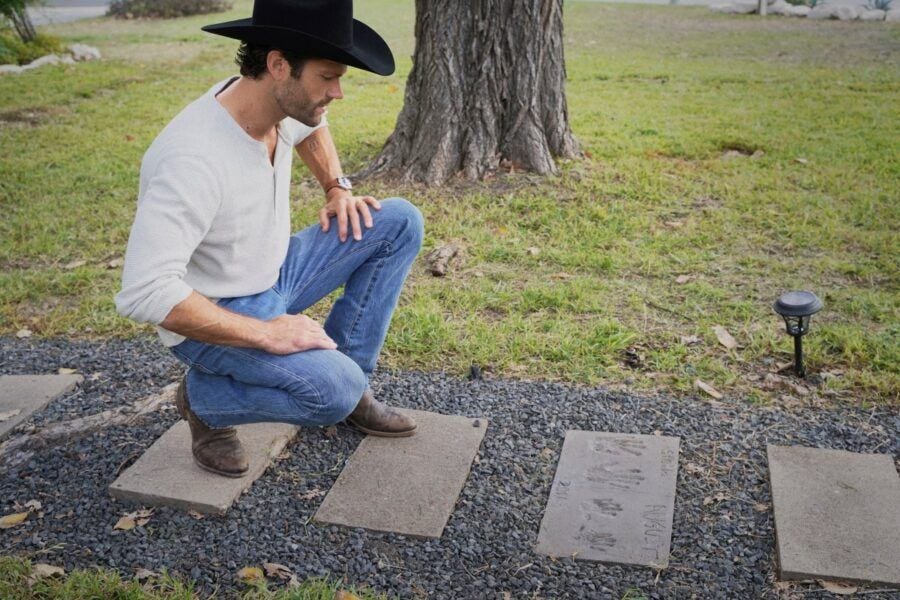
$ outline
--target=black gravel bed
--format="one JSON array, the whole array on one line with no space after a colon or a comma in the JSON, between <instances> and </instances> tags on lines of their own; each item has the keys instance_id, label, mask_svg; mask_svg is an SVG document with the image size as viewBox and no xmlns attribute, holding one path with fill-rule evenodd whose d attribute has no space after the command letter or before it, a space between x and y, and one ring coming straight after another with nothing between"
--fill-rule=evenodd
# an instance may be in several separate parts
<instances>
[{"instance_id":1,"label":"black gravel bed","mask_svg":"<svg viewBox=\"0 0 900 600\"><path fill-rule=\"evenodd\" d=\"M240 589L234 578L238 568L272 562L286 565L300 578L328 576L404 598L466 599L541 598L618 599L624 597L757 599L791 597L817 598L832 597L815 583L802 583L787 591L775 588L775 538L765 449L768 442L900 455L900 415L892 407L782 410L743 403L718 404L535 381L471 380L441 373L379 371L372 384L380 398L394 405L489 419L489 427L477 459L441 539L431 540L316 524L310 520L362 436L344 425L331 432L317 428L303 429L282 455L224 517L195 518L176 510L160 507L145 526L129 531L113 530L118 518L136 507L110 499L108 485L178 419L170 406L129 427L113 427L66 445L42 449L26 465L0 474L0 516L33 499L41 501L43 510L20 526L0 531L0 551L74 569L94 566L113 569L130 578L138 568L170 572L196 581L201 591L231 596ZM566 431L573 429L680 436L681 444L670 567L660 573L652 569L550 559L532 552ZM98 412L137 400L176 380L184 369L154 338L97 342L0 338L0 374L56 373L60 367L74 368L86 378L74 391L56 401L19 429ZM898 598L900 593L868 587L865 599Z\"/></svg>"}]
</instances>

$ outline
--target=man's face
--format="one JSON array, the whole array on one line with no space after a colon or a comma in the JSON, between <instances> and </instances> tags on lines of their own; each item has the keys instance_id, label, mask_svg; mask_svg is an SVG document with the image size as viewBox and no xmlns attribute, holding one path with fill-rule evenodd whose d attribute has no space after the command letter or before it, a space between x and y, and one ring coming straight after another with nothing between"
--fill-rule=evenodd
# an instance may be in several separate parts
<instances>
[{"instance_id":1,"label":"man's face","mask_svg":"<svg viewBox=\"0 0 900 600\"><path fill-rule=\"evenodd\" d=\"M325 106L333 100L344 97L340 86L340 77L348 70L345 65L326 59L307 59L298 78L291 77L289 72L281 81L275 80L274 97L282 112L308 126L313 127L320 123L325 113Z\"/></svg>"}]
</instances>

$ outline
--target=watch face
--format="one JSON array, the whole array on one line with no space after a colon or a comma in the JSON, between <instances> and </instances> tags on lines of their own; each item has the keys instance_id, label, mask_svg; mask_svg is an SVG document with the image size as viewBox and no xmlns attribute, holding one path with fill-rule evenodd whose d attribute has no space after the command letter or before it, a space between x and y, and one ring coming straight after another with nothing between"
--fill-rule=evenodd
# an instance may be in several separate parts
<instances>
[{"instance_id":1,"label":"watch face","mask_svg":"<svg viewBox=\"0 0 900 600\"><path fill-rule=\"evenodd\" d=\"M346 176L342 176L337 178L337 182L339 186L347 190L352 190L352 184L350 180Z\"/></svg>"}]
</instances>

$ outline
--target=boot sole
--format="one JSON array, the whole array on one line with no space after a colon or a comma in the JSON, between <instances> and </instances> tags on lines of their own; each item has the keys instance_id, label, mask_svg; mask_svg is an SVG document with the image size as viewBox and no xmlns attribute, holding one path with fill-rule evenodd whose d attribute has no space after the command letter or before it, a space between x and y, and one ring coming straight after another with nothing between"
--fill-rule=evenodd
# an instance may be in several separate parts
<instances>
[{"instance_id":1,"label":"boot sole","mask_svg":"<svg viewBox=\"0 0 900 600\"><path fill-rule=\"evenodd\" d=\"M399 432L387 432L369 429L358 425L348 420L351 425L357 429L367 434L379 437L397 438L402 437L409 437L415 434L418 428L416 427L410 430Z\"/></svg>"},{"instance_id":2,"label":"boot sole","mask_svg":"<svg viewBox=\"0 0 900 600\"><path fill-rule=\"evenodd\" d=\"M202 463L194 456L194 463L202 469L208 472L227 477L232 478L241 478L245 476L249 471L249 469L240 473L236 473L232 472L222 471L206 465Z\"/></svg>"}]
</instances>

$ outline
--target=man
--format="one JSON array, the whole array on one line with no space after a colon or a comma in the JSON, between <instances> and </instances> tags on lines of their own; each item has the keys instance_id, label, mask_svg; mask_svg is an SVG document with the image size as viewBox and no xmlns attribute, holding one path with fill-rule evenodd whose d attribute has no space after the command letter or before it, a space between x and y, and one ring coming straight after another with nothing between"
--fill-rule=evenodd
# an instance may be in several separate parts
<instances>
[{"instance_id":1,"label":"man","mask_svg":"<svg viewBox=\"0 0 900 600\"><path fill-rule=\"evenodd\" d=\"M122 316L157 325L161 339L189 368L175 396L180 413L190 424L194 460L202 468L225 476L241 477L249 465L233 425L274 421L306 425L329 425L345 419L370 435L412 436L417 425L408 417L376 401L368 385L403 283L422 242L422 214L406 200L353 196L324 119L327 104L342 97L340 79L349 65L386 76L395 70L391 51L377 33L352 17L352 0L256 0L252 18L206 26L203 30L242 41L236 60L242 75L219 83L175 117L150 146L142 162L138 206L128 245L117 309ZM292 146L322 185L326 197L318 223L291 236L289 206ZM335 303L323 327L300 312L343 285L344 293Z\"/></svg>"}]
</instances>

